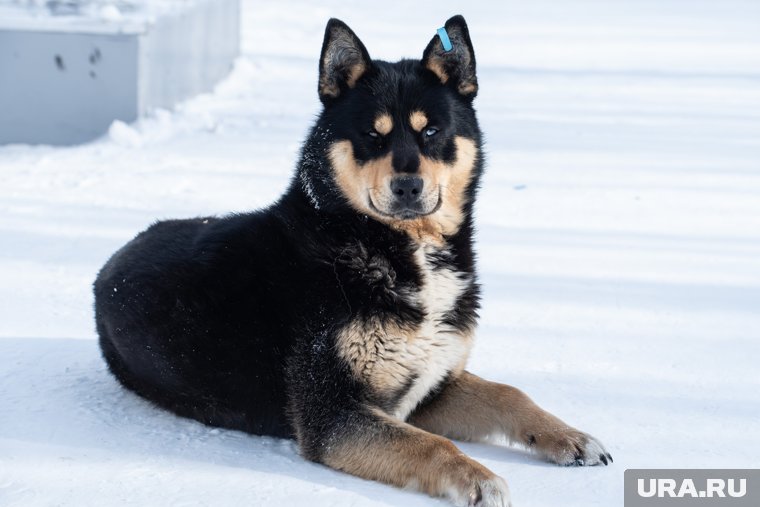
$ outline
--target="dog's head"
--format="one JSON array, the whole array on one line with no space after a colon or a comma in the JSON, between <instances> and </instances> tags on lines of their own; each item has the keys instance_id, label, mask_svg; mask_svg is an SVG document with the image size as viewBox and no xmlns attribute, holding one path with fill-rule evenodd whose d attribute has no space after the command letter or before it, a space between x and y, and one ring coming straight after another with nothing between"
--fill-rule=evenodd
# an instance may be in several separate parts
<instances>
[{"instance_id":1,"label":"dog's head","mask_svg":"<svg viewBox=\"0 0 760 507\"><path fill-rule=\"evenodd\" d=\"M451 47L436 34L427 46L420 60L404 60L392 63L371 59L365 47L351 29L341 21L333 19L328 22L320 58L319 93L324 109L312 134L328 162L331 183L343 201L356 211L418 237L441 237L454 235L470 212L481 164L479 132L472 103L478 88L475 70L475 58L466 23L460 15L446 21L445 28Z\"/></svg>"}]
</instances>

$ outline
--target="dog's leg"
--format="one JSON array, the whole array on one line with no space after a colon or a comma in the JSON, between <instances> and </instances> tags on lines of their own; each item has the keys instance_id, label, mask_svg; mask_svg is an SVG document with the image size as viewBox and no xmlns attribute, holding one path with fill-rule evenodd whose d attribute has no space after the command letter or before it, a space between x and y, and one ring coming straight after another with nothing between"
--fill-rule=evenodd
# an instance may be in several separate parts
<instances>
[{"instance_id":1,"label":"dog's leg","mask_svg":"<svg viewBox=\"0 0 760 507\"><path fill-rule=\"evenodd\" d=\"M343 415L340 426L330 430L329 435L309 437L309 428L299 434L299 442L306 457L323 463L331 467L363 478L421 491L433 496L447 497L457 506L498 507L511 507L509 492L506 482L482 465L463 454L451 441L394 419L378 410L365 409L361 411Z\"/></svg>"},{"instance_id":2,"label":"dog's leg","mask_svg":"<svg viewBox=\"0 0 760 507\"><path fill-rule=\"evenodd\" d=\"M431 432L451 438L469 441L482 440L490 436L503 435L513 442L518 442L538 452L550 460L562 465L588 465L607 464L613 459L598 440L570 426L537 405L523 392L511 386L487 381L465 371L457 378L449 382L439 394L413 412L407 421L413 425Z\"/></svg>"}]
</instances>

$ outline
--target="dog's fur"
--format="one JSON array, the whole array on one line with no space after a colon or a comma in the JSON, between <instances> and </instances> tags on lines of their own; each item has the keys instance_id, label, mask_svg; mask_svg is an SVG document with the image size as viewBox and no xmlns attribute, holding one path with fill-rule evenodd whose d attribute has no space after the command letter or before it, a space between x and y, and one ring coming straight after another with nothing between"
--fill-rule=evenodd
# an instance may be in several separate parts
<instances>
[{"instance_id":1,"label":"dog's fur","mask_svg":"<svg viewBox=\"0 0 760 507\"><path fill-rule=\"evenodd\" d=\"M112 372L125 386L172 412L210 424L257 434L296 438L304 457L359 476L448 498L458 505L509 505L509 495L505 481L461 453L446 437L473 441L500 434L561 464L606 464L611 458L599 442L537 407L524 393L512 387L485 381L464 370L475 331L480 292L474 266L472 208L483 165L481 135L472 104L478 89L473 49L464 18L456 15L445 24L454 49L446 53L437 37L432 38L421 59L390 63L371 59L362 42L338 19L328 22L320 59L319 94L324 108L306 140L291 187L276 204L252 214L157 222L116 253L103 268L95 283L97 327L103 354Z\"/></svg>"}]
</instances>

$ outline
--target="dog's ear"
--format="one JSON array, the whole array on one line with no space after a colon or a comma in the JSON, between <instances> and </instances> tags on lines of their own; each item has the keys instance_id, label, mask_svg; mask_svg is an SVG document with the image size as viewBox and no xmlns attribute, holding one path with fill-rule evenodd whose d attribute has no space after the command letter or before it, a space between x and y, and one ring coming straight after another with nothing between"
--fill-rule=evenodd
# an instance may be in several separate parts
<instances>
[{"instance_id":1,"label":"dog's ear","mask_svg":"<svg viewBox=\"0 0 760 507\"><path fill-rule=\"evenodd\" d=\"M440 35L435 35L424 51L422 61L423 66L433 72L439 78L442 83L452 86L455 90L465 97L472 98L476 95L478 87L476 73L476 65L474 53L466 22L460 14L449 19L445 24L445 30L451 45L450 49L445 48Z\"/></svg>"},{"instance_id":2,"label":"dog's ear","mask_svg":"<svg viewBox=\"0 0 760 507\"><path fill-rule=\"evenodd\" d=\"M319 85L319 94L321 102L326 103L338 97L345 89L354 87L358 79L369 69L371 61L366 48L350 28L340 20L333 18L327 22L320 60Z\"/></svg>"}]
</instances>

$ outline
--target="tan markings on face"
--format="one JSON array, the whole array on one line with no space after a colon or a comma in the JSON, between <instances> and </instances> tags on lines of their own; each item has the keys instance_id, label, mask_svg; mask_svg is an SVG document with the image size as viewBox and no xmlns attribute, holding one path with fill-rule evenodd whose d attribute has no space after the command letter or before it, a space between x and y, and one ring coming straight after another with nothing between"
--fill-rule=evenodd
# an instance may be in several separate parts
<instances>
[{"instance_id":1,"label":"tan markings on face","mask_svg":"<svg viewBox=\"0 0 760 507\"><path fill-rule=\"evenodd\" d=\"M329 151L329 157L333 168L336 181L343 195L351 206L361 213L370 215L381 221L387 220L384 216L373 210L369 200L371 194L377 194L373 202L376 207L381 210L388 205L387 199L392 197L381 198L383 189L388 189L387 193L390 194L390 182L393 173L392 164L392 157L390 153L383 157L360 165L354 157L353 146L349 140L336 142Z\"/></svg>"},{"instance_id":2,"label":"tan markings on face","mask_svg":"<svg viewBox=\"0 0 760 507\"><path fill-rule=\"evenodd\" d=\"M384 157L361 164L356 161L350 141L339 141L332 146L329 153L337 184L349 204L357 210L408 234L418 242L442 245L445 241L445 237L456 233L464 217L463 208L466 203L466 190L471 180L477 156L477 148L473 140L457 136L455 140L457 155L455 161L451 164L421 156L418 176L424 180L422 199L423 210L433 210L440 203L439 209L431 214L412 219L398 219L388 215L395 198L390 189L390 182L393 176L392 155L388 154Z\"/></svg>"},{"instance_id":3,"label":"tan markings on face","mask_svg":"<svg viewBox=\"0 0 760 507\"><path fill-rule=\"evenodd\" d=\"M428 119L424 112L420 111L413 111L410 115L409 121L412 129L420 133L424 127L428 124Z\"/></svg>"},{"instance_id":4,"label":"tan markings on face","mask_svg":"<svg viewBox=\"0 0 760 507\"><path fill-rule=\"evenodd\" d=\"M379 221L390 224L399 220L389 216L396 198L391 191L390 184L394 174L392 163L392 152L381 158L372 160L362 164L356 161L350 141L339 141L332 146L329 155L334 171L336 181L346 199L353 208L360 212L371 216ZM422 209L432 211L438 203L439 191L434 182L426 182L421 197Z\"/></svg>"},{"instance_id":5,"label":"tan markings on face","mask_svg":"<svg viewBox=\"0 0 760 507\"><path fill-rule=\"evenodd\" d=\"M384 136L388 135L392 131L393 127L393 122L391 116L386 113L381 114L375 119L374 126L375 131Z\"/></svg>"},{"instance_id":6,"label":"tan markings on face","mask_svg":"<svg viewBox=\"0 0 760 507\"><path fill-rule=\"evenodd\" d=\"M441 194L441 206L436 212L430 215L410 220L397 220L391 223L392 227L406 232L414 239L422 243L429 243L441 246L445 241L444 236L449 236L456 233L464 218L463 209L466 203L466 190L472 178L477 156L477 148L473 140L462 137L455 137L457 156L453 164L449 164L424 157L420 157L420 175L425 181L438 186Z\"/></svg>"}]
</instances>

